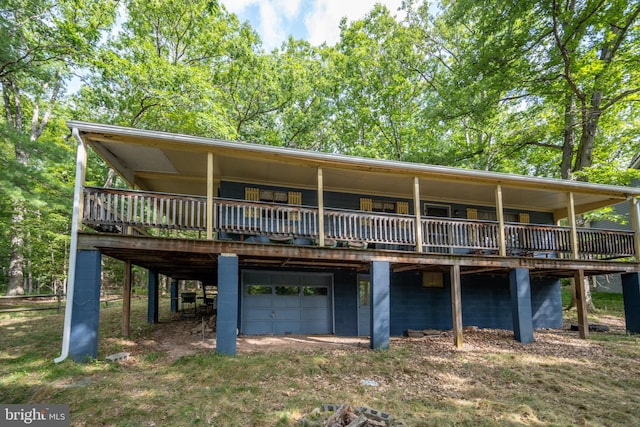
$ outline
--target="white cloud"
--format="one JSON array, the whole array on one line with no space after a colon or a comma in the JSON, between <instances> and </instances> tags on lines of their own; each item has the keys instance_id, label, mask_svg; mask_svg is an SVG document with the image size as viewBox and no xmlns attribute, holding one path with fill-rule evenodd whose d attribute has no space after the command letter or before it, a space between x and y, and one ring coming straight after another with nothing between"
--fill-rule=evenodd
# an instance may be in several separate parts
<instances>
[{"instance_id":1,"label":"white cloud","mask_svg":"<svg viewBox=\"0 0 640 427\"><path fill-rule=\"evenodd\" d=\"M301 0L274 0L269 2L273 4L276 10L281 10L288 21L296 17L300 13Z\"/></svg>"},{"instance_id":2,"label":"white cloud","mask_svg":"<svg viewBox=\"0 0 640 427\"><path fill-rule=\"evenodd\" d=\"M376 1L362 0L315 0L310 10L305 14L304 21L308 31L309 36L308 41L314 45L319 45L326 41L330 45L335 44L339 39L339 26L340 20L345 16L349 22L363 18L373 7L376 2L386 5L394 16L401 4L401 0L380 0Z\"/></svg>"},{"instance_id":3,"label":"white cloud","mask_svg":"<svg viewBox=\"0 0 640 427\"><path fill-rule=\"evenodd\" d=\"M339 40L339 25L341 18L346 17L349 22L360 19L371 10L376 2L384 4L395 16L397 9L401 6L402 0L254 0L222 0L228 10L240 16L241 20L249 19L252 25L260 35L264 46L268 50L277 47L291 34L298 38L308 35L307 40L314 45L319 45L325 42L331 46ZM306 27L306 35L299 35L303 30L301 23Z\"/></svg>"},{"instance_id":4,"label":"white cloud","mask_svg":"<svg viewBox=\"0 0 640 427\"><path fill-rule=\"evenodd\" d=\"M290 33L288 30L288 21L293 20L299 15L301 0L224 0L226 9L240 16L247 15L247 10L252 7L256 7L258 12L257 21L259 22L252 21L252 25L260 35L265 48L270 49L277 47L287 38Z\"/></svg>"}]
</instances>

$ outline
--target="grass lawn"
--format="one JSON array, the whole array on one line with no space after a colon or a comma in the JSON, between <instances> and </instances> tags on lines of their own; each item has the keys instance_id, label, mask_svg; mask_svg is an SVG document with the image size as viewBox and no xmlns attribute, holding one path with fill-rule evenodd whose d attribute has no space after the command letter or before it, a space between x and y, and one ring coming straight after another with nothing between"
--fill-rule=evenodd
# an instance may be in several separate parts
<instances>
[{"instance_id":1,"label":"grass lawn","mask_svg":"<svg viewBox=\"0 0 640 427\"><path fill-rule=\"evenodd\" d=\"M0 403L64 403L70 405L72 426L175 426L198 425L233 426L294 426L302 416L324 403L363 405L395 415L411 426L445 425L466 426L529 426L554 425L621 426L640 425L640 336L630 336L618 329L606 334L592 333L586 341L567 331L536 331L536 342L526 345L514 341L510 331L465 331L465 346L459 350L453 348L451 336L419 339L393 338L389 351L373 351L362 348L319 348L278 351L260 351L229 357L206 351L174 359L158 344L156 330L167 325L146 325L146 299L133 301L130 339L120 338L121 302L101 308L100 358L121 351L131 352L132 358L120 364L99 360L84 365L68 361L56 365L52 360L60 354L63 314L40 312L0 314ZM597 297L593 298L599 310L589 317L593 322L620 320L620 297ZM361 385L361 379L373 379L379 386ZM162 301L161 311L167 311L168 301Z\"/></svg>"}]
</instances>

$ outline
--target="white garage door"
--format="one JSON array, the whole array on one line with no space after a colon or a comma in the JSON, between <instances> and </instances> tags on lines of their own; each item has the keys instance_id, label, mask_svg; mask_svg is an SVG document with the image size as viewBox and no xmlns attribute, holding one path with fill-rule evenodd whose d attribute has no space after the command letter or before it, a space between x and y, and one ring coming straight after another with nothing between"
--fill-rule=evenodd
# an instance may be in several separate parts
<instances>
[{"instance_id":1,"label":"white garage door","mask_svg":"<svg viewBox=\"0 0 640 427\"><path fill-rule=\"evenodd\" d=\"M332 291L332 274L311 274L256 271L244 271L243 276L242 315L241 332L252 335L259 334L328 334L333 332L331 297Z\"/></svg>"}]
</instances>

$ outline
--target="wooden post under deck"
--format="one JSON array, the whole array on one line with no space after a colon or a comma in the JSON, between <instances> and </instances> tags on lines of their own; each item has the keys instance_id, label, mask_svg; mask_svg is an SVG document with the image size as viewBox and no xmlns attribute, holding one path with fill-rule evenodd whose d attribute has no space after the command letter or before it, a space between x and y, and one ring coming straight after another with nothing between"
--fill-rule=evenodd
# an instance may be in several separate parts
<instances>
[{"instance_id":1,"label":"wooden post under deck","mask_svg":"<svg viewBox=\"0 0 640 427\"><path fill-rule=\"evenodd\" d=\"M130 333L130 323L131 301L132 277L132 264L130 260L126 260L124 263L124 274L123 297L123 304L122 327L122 334L124 337L128 337Z\"/></svg>"},{"instance_id":2,"label":"wooden post under deck","mask_svg":"<svg viewBox=\"0 0 640 427\"><path fill-rule=\"evenodd\" d=\"M460 265L453 265L450 269L451 292L452 308L452 319L454 340L454 344L457 348L461 348L463 346L462 323L461 292L461 284Z\"/></svg>"},{"instance_id":3,"label":"wooden post under deck","mask_svg":"<svg viewBox=\"0 0 640 427\"><path fill-rule=\"evenodd\" d=\"M579 337L584 339L588 337L589 333L588 327L587 310L585 294L585 278L583 270L577 270L574 275L574 283L576 295L576 303L578 319Z\"/></svg>"}]
</instances>

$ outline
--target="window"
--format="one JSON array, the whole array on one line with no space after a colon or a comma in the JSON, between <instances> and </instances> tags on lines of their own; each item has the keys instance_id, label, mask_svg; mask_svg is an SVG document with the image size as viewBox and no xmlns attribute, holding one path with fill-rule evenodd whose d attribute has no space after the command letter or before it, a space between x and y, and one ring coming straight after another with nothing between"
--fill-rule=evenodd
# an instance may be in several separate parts
<instances>
[{"instance_id":1,"label":"window","mask_svg":"<svg viewBox=\"0 0 640 427\"><path fill-rule=\"evenodd\" d=\"M402 201L375 200L368 198L360 198L360 210L370 212L396 213L403 214L409 214L409 206L408 202Z\"/></svg>"},{"instance_id":2,"label":"window","mask_svg":"<svg viewBox=\"0 0 640 427\"><path fill-rule=\"evenodd\" d=\"M303 288L303 295L308 296L327 296L328 294L328 288L324 287L314 287L306 286L304 287Z\"/></svg>"},{"instance_id":3,"label":"window","mask_svg":"<svg viewBox=\"0 0 640 427\"><path fill-rule=\"evenodd\" d=\"M296 286L276 286L275 289L275 295L283 296L292 295L299 295L300 291L300 287Z\"/></svg>"},{"instance_id":4,"label":"window","mask_svg":"<svg viewBox=\"0 0 640 427\"><path fill-rule=\"evenodd\" d=\"M441 217L443 218L450 217L450 206L445 205L424 204L424 215L434 217Z\"/></svg>"},{"instance_id":5,"label":"window","mask_svg":"<svg viewBox=\"0 0 640 427\"><path fill-rule=\"evenodd\" d=\"M254 201L274 202L279 203L297 204L302 205L302 192L286 191L276 191L274 190L245 187L245 200Z\"/></svg>"},{"instance_id":6,"label":"window","mask_svg":"<svg viewBox=\"0 0 640 427\"><path fill-rule=\"evenodd\" d=\"M422 288L444 288L444 274L441 272L428 272L424 271L422 274Z\"/></svg>"},{"instance_id":7,"label":"window","mask_svg":"<svg viewBox=\"0 0 640 427\"><path fill-rule=\"evenodd\" d=\"M366 306L370 305L370 301L371 295L370 293L371 289L371 285L369 279L365 280L359 280L359 305Z\"/></svg>"},{"instance_id":8,"label":"window","mask_svg":"<svg viewBox=\"0 0 640 427\"><path fill-rule=\"evenodd\" d=\"M467 208L467 219L476 219L486 221L497 221L497 215L495 211L483 210L479 210L471 208ZM519 214L508 212L504 212L503 216L505 222L529 222L527 221L522 221L522 219L528 219L528 214Z\"/></svg>"},{"instance_id":9,"label":"window","mask_svg":"<svg viewBox=\"0 0 640 427\"><path fill-rule=\"evenodd\" d=\"M273 292L271 286L259 285L251 285L246 287L246 294L249 295L269 295Z\"/></svg>"}]
</instances>

